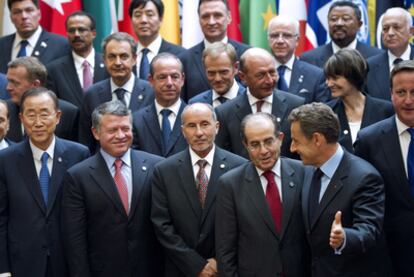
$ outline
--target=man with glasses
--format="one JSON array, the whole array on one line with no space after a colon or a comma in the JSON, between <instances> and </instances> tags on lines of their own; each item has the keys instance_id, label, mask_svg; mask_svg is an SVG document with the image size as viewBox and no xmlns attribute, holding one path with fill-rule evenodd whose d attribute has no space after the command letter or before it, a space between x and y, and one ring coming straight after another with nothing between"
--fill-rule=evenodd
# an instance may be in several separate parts
<instances>
[{"instance_id":1,"label":"man with glasses","mask_svg":"<svg viewBox=\"0 0 414 277\"><path fill-rule=\"evenodd\" d=\"M305 103L315 102L313 101L324 102L329 101L330 94L325 83L324 75L322 70L315 66L299 60L294 55L295 49L298 45L299 41L299 22L293 18L282 15L280 15L271 19L268 26L268 42L271 50L276 60L276 65L279 77L277 87L280 90L287 91L305 98Z\"/></svg>"}]
</instances>

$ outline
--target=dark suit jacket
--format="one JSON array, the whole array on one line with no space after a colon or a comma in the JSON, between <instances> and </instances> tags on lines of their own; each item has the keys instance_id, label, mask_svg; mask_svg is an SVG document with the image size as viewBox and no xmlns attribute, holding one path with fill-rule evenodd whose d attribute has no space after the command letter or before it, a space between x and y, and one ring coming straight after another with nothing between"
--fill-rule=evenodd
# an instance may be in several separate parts
<instances>
[{"instance_id":1,"label":"dark suit jacket","mask_svg":"<svg viewBox=\"0 0 414 277\"><path fill-rule=\"evenodd\" d=\"M321 68L323 68L327 60L333 55L332 42L330 42L317 48L303 53L300 57L301 60L309 63ZM369 46L365 44L358 41L356 48L365 59L382 53L384 51L377 48Z\"/></svg>"},{"instance_id":2,"label":"dark suit jacket","mask_svg":"<svg viewBox=\"0 0 414 277\"><path fill-rule=\"evenodd\" d=\"M71 103L59 99L58 101L59 107L61 111L61 116L59 124L56 127L55 134L59 137L69 140L76 141L78 140L78 133L79 109ZM22 131L20 118L19 117L20 107L15 104L10 100L7 100L9 111L10 119L10 128L8 133L6 137L11 140L17 142L22 141L24 137Z\"/></svg>"},{"instance_id":3,"label":"dark suit jacket","mask_svg":"<svg viewBox=\"0 0 414 277\"><path fill-rule=\"evenodd\" d=\"M386 204L384 226L391 258L392 259L395 276L414 276L413 258L414 240L414 199L411 193L406 171L400 145L397 128L395 120L395 115L361 130L355 143L355 153L372 164L381 174L385 182Z\"/></svg>"},{"instance_id":4,"label":"dark suit jacket","mask_svg":"<svg viewBox=\"0 0 414 277\"><path fill-rule=\"evenodd\" d=\"M207 259L215 257L215 240L214 231L216 191L218 187L217 181L220 176L229 170L247 161L240 157L216 147L208 188L207 196L204 209L202 210L198 197L189 150L185 150L170 157L157 165L154 172L153 185L151 218L154 225L157 237L165 251L165 276L197 276L207 263Z\"/></svg>"},{"instance_id":5,"label":"dark suit jacket","mask_svg":"<svg viewBox=\"0 0 414 277\"><path fill-rule=\"evenodd\" d=\"M388 52L385 51L380 54L369 58L367 61L369 68L367 76L366 89L367 93L372 96L390 101L391 100L390 79L389 57ZM411 45L411 50L410 59L414 59L414 47Z\"/></svg>"},{"instance_id":6,"label":"dark suit jacket","mask_svg":"<svg viewBox=\"0 0 414 277\"><path fill-rule=\"evenodd\" d=\"M383 253L375 248L380 236L382 228L384 211L384 183L379 173L369 163L345 151L344 155L323 196L317 209L314 222L309 222L308 212L310 187L314 169L308 171L305 175L302 196L302 208L308 242L312 253L312 277L320 277L343 276L350 277L385 276L380 257ZM337 211L342 211L342 222L346 235L346 244L341 255L335 255L329 244L331 226Z\"/></svg>"},{"instance_id":7,"label":"dark suit jacket","mask_svg":"<svg viewBox=\"0 0 414 277\"><path fill-rule=\"evenodd\" d=\"M282 158L281 161L283 213L282 218L282 229L280 235L275 231L274 224L257 171L252 163L247 163L227 173L220 178L217 202L216 225L216 244L219 274L221 276L259 276L263 277L278 276L292 277L309 276L309 254L302 217L301 202L301 194L304 170L299 161Z\"/></svg>"},{"instance_id":8,"label":"dark suit jacket","mask_svg":"<svg viewBox=\"0 0 414 277\"><path fill-rule=\"evenodd\" d=\"M249 158L247 151L242 142L240 134L241 128L241 122L245 116L252 113L251 107L248 101L247 93L223 104L216 108L216 113L220 126L216 141L217 145L238 155ZM281 149L281 155L289 157L298 157L290 152L290 144L291 140L290 133L290 125L287 120L288 116L293 109L303 104L305 99L276 89L273 93L272 114L277 117L279 122L281 125L281 130L285 135Z\"/></svg>"},{"instance_id":9,"label":"dark suit jacket","mask_svg":"<svg viewBox=\"0 0 414 277\"><path fill-rule=\"evenodd\" d=\"M134 138L133 147L137 149L161 156L168 157L183 150L187 147L187 143L181 132L181 115L186 104L182 102L170 136L169 142L165 150L162 141L162 133L158 119L158 117L154 103L134 113L133 114L133 124Z\"/></svg>"},{"instance_id":10,"label":"dark suit jacket","mask_svg":"<svg viewBox=\"0 0 414 277\"><path fill-rule=\"evenodd\" d=\"M112 176L100 152L70 169L64 179L62 208L63 222L63 234L70 276L75 277L101 277L124 276L132 277L149 276L161 276L157 272L161 267L155 262L160 258L156 241L150 219L151 199L151 191L150 180L154 166L162 158L141 151L131 150L131 168L133 188L130 212L127 216L124 209Z\"/></svg>"},{"instance_id":11,"label":"dark suit jacket","mask_svg":"<svg viewBox=\"0 0 414 277\"><path fill-rule=\"evenodd\" d=\"M211 88L210 87L205 73L204 66L202 62L202 53L205 48L203 41L182 53L179 57L183 64L184 68L185 78L185 82L184 86L182 90L182 98L186 101L198 94ZM238 59L250 46L230 39L227 41L234 46L236 50Z\"/></svg>"},{"instance_id":12,"label":"dark suit jacket","mask_svg":"<svg viewBox=\"0 0 414 277\"><path fill-rule=\"evenodd\" d=\"M188 103L191 104L199 102L202 103L206 103L212 105L213 105L213 91L210 89L208 90L196 95L190 99L189 99ZM237 95L238 97L246 92L246 88L241 84L239 82L239 89Z\"/></svg>"},{"instance_id":13,"label":"dark suit jacket","mask_svg":"<svg viewBox=\"0 0 414 277\"><path fill-rule=\"evenodd\" d=\"M66 38L62 36L58 35L42 30L41 34L32 54L32 56L37 57L44 65L55 59L70 53L70 47ZM0 38L0 49L2 49L2 53L0 56L0 73L7 73L7 65L11 60L12 48L15 37L15 32L13 34Z\"/></svg>"},{"instance_id":14,"label":"dark suit jacket","mask_svg":"<svg viewBox=\"0 0 414 277\"><path fill-rule=\"evenodd\" d=\"M291 77L288 91L298 96L305 98L305 103L318 102L325 102L329 101L331 97L330 92L325 83L325 77L323 71L319 68L315 66L305 62L295 59L293 64Z\"/></svg>"},{"instance_id":15,"label":"dark suit jacket","mask_svg":"<svg viewBox=\"0 0 414 277\"><path fill-rule=\"evenodd\" d=\"M53 61L47 65L48 74L47 87L54 92L55 92L58 98L65 100L75 105L80 109L82 107L84 92L78 77L75 66L72 53L66 55ZM104 66L102 55L96 52L95 55L95 61L94 70L93 83L109 78L109 75Z\"/></svg>"},{"instance_id":16,"label":"dark suit jacket","mask_svg":"<svg viewBox=\"0 0 414 277\"><path fill-rule=\"evenodd\" d=\"M1 99L5 100L10 98L10 96L6 89L7 85L7 81L6 76L5 74L0 73L0 99Z\"/></svg>"},{"instance_id":17,"label":"dark suit jacket","mask_svg":"<svg viewBox=\"0 0 414 277\"><path fill-rule=\"evenodd\" d=\"M97 83L91 86L85 94L82 108L80 112L79 131L79 141L88 146L92 153L94 153L96 149L97 143L93 137L91 130L92 123L91 122L91 117L93 110L101 104L112 100L112 94L110 82L109 78ZM129 109L133 112L143 108L154 102L153 87L146 81L135 78L134 86L129 107Z\"/></svg>"},{"instance_id":18,"label":"dark suit jacket","mask_svg":"<svg viewBox=\"0 0 414 277\"><path fill-rule=\"evenodd\" d=\"M88 157L89 153L86 147L76 143L57 138L54 151L53 168L51 174L48 202L46 206L41 193L37 174L35 168L32 152L28 140L7 148L0 152L0 272L11 272L13 277L46 277L46 267L52 268L51 276L67 276L66 263L64 255L60 224L61 204L61 187L63 176L68 168ZM46 266L49 261L51 266Z\"/></svg>"},{"instance_id":19,"label":"dark suit jacket","mask_svg":"<svg viewBox=\"0 0 414 277\"><path fill-rule=\"evenodd\" d=\"M389 117L394 114L394 110L392 104L388 101L383 100L374 98L367 95L366 94L366 98L360 130L361 129L379 121ZM354 152L352 140L351 133L348 121L345 111L345 106L340 98L337 98L327 103L337 115L340 123L340 132L339 143L348 151L352 153Z\"/></svg>"}]
</instances>

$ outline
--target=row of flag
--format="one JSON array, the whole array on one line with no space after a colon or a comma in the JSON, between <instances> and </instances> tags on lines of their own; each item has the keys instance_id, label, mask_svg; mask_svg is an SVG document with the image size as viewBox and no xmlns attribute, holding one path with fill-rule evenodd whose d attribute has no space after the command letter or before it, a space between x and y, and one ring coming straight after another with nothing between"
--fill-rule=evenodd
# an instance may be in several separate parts
<instances>
[{"instance_id":1,"label":"row of flag","mask_svg":"<svg viewBox=\"0 0 414 277\"><path fill-rule=\"evenodd\" d=\"M327 13L332 0L227 0L231 11L232 21L228 29L228 37L255 46L267 48L267 24L272 17L282 13L300 21L300 42L296 54L316 47L325 43L330 39L327 30ZM95 47L99 50L102 39L112 32L123 31L135 36L128 13L128 8L131 0L39 0L39 5L42 13L41 24L45 29L58 34L66 35L64 23L67 16L76 10L84 10L90 13L95 17L97 24L97 37L95 41ZM188 48L203 40L197 12L198 0L163 0L165 12L161 29L161 35L167 40ZM380 41L376 30L381 15L388 7L405 7L414 16L414 0L353 0L362 10L363 25L358 35L359 40L375 46L376 41ZM14 32L13 26L10 22L6 1L4 0L3 18L2 35Z\"/></svg>"}]
</instances>

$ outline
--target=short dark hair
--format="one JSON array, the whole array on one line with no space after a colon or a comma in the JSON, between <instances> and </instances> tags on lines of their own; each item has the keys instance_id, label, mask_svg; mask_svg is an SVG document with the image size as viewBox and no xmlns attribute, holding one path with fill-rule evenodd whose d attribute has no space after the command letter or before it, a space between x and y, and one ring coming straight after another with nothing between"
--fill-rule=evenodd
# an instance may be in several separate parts
<instances>
[{"instance_id":1,"label":"short dark hair","mask_svg":"<svg viewBox=\"0 0 414 277\"><path fill-rule=\"evenodd\" d=\"M11 9L12 5L16 2L21 2L26 0L7 0L8 7L11 12ZM33 4L37 7L39 7L38 2L38 0L31 0Z\"/></svg>"},{"instance_id":2,"label":"short dark hair","mask_svg":"<svg viewBox=\"0 0 414 277\"><path fill-rule=\"evenodd\" d=\"M245 131L247 123L252 120L257 118L261 118L265 120L268 120L272 122L274 127L274 133L275 137L278 137L281 131L279 122L278 122L276 117L272 114L263 112L259 112L255 113L249 114L248 115L244 117L241 123L241 129L240 133L241 139L243 142L247 144L246 136L245 135Z\"/></svg>"},{"instance_id":3,"label":"short dark hair","mask_svg":"<svg viewBox=\"0 0 414 277\"><path fill-rule=\"evenodd\" d=\"M1 103L4 107L5 105L6 110L6 114L7 118L10 118L9 110L7 102L3 99L0 99L0 105Z\"/></svg>"},{"instance_id":4,"label":"short dark hair","mask_svg":"<svg viewBox=\"0 0 414 277\"><path fill-rule=\"evenodd\" d=\"M161 53L160 53L153 58L150 64L150 75L154 75L154 66L156 63L157 62L162 59L172 59L177 61L180 66L180 71L182 74L184 70L183 65L180 59L175 55L171 53L167 52L163 52Z\"/></svg>"},{"instance_id":5,"label":"short dark hair","mask_svg":"<svg viewBox=\"0 0 414 277\"><path fill-rule=\"evenodd\" d=\"M83 11L75 11L68 16L65 21L65 27L67 30L67 25L70 18L77 16L84 16L88 18L89 18L90 22L90 29L92 30L96 30L96 22L94 18L90 13Z\"/></svg>"},{"instance_id":6,"label":"short dark hair","mask_svg":"<svg viewBox=\"0 0 414 277\"><path fill-rule=\"evenodd\" d=\"M137 51L137 44L132 36L127 33L123 32L117 32L110 35L105 38L104 39L102 43L103 56L105 57L106 55L106 47L109 42L113 40L120 42L125 41L129 43L130 45L132 54L135 55Z\"/></svg>"},{"instance_id":7,"label":"short dark hair","mask_svg":"<svg viewBox=\"0 0 414 277\"><path fill-rule=\"evenodd\" d=\"M39 80L40 84L40 85L44 85L46 83L47 77L47 70L45 66L35 57L30 56L26 56L24 57L20 57L13 60L8 63L8 68L14 68L23 67L26 69L27 73L27 77L29 81Z\"/></svg>"},{"instance_id":8,"label":"short dark hair","mask_svg":"<svg viewBox=\"0 0 414 277\"><path fill-rule=\"evenodd\" d=\"M299 122L300 127L302 132L307 139L311 139L314 133L319 133L323 135L328 143L334 143L338 142L339 134L340 130L338 117L337 116L330 107L325 104L321 103L314 102L309 104L303 105L292 110L288 118L290 123L295 122Z\"/></svg>"},{"instance_id":9,"label":"short dark hair","mask_svg":"<svg viewBox=\"0 0 414 277\"><path fill-rule=\"evenodd\" d=\"M20 112L23 113L24 109L24 104L27 98L37 96L43 94L45 94L49 96L52 100L53 101L55 110L58 111L59 109L59 104L58 99L55 93L52 91L44 87L36 87L32 88L23 93L23 94L20 101Z\"/></svg>"},{"instance_id":10,"label":"short dark hair","mask_svg":"<svg viewBox=\"0 0 414 277\"><path fill-rule=\"evenodd\" d=\"M324 73L326 78L332 78L343 77L357 89L362 92L366 80L368 69L368 65L363 57L357 50L351 49L341 49L330 57L327 61L324 66Z\"/></svg>"},{"instance_id":11,"label":"short dark hair","mask_svg":"<svg viewBox=\"0 0 414 277\"><path fill-rule=\"evenodd\" d=\"M232 64L236 63L237 61L237 53L233 45L229 43L224 43L220 41L219 42L215 42L209 45L209 46L205 48L202 54L202 60L204 64L204 62L207 56L209 56L214 59L219 57L222 53L225 53L229 58Z\"/></svg>"},{"instance_id":12,"label":"short dark hair","mask_svg":"<svg viewBox=\"0 0 414 277\"><path fill-rule=\"evenodd\" d=\"M101 126L102 116L109 114L109 115L124 116L128 116L130 120L130 121L132 125L132 122L131 111L126 107L124 103L118 100L114 100L116 101L109 101L102 104L95 108L93 112L91 117L92 119L92 127L98 131L100 130Z\"/></svg>"},{"instance_id":13,"label":"short dark hair","mask_svg":"<svg viewBox=\"0 0 414 277\"><path fill-rule=\"evenodd\" d=\"M159 17L162 18L163 18L164 12L164 5L162 1L160 0L132 0L129 6L128 13L129 11L129 15L132 19L133 12L136 8L141 7L145 7L145 6L148 2L152 2L155 5L158 12Z\"/></svg>"},{"instance_id":14,"label":"short dark hair","mask_svg":"<svg viewBox=\"0 0 414 277\"><path fill-rule=\"evenodd\" d=\"M225 6L228 13L230 12L227 0L200 0L198 4L198 8L197 9L199 15L200 13L200 7L202 3L211 2L216 2L218 1L224 3Z\"/></svg>"},{"instance_id":15,"label":"short dark hair","mask_svg":"<svg viewBox=\"0 0 414 277\"><path fill-rule=\"evenodd\" d=\"M354 11L355 15L359 22L360 20L361 22L362 15L360 10L357 4L356 4L351 1L342 0L340 1L334 1L330 7L328 13L328 18L333 8L338 7L351 7Z\"/></svg>"},{"instance_id":16,"label":"short dark hair","mask_svg":"<svg viewBox=\"0 0 414 277\"><path fill-rule=\"evenodd\" d=\"M414 60L405 60L395 65L390 74L390 84L391 90L393 87L393 80L395 76L399 73L404 72L410 72L414 73Z\"/></svg>"}]
</instances>

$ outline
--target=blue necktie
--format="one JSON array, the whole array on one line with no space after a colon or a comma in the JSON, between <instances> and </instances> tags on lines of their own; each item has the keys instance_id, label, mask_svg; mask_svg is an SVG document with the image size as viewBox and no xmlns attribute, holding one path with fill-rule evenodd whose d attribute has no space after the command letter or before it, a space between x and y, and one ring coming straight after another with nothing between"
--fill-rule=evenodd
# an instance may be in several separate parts
<instances>
[{"instance_id":1,"label":"blue necktie","mask_svg":"<svg viewBox=\"0 0 414 277\"><path fill-rule=\"evenodd\" d=\"M286 68L286 66L284 65L280 65L277 69L279 77L278 84L277 82L277 87L279 90L288 91L288 87L284 76Z\"/></svg>"},{"instance_id":2,"label":"blue necktie","mask_svg":"<svg viewBox=\"0 0 414 277\"><path fill-rule=\"evenodd\" d=\"M147 48L143 48L145 49L142 49L142 55L139 74L141 80L142 79L147 80L148 78L149 72L150 70L149 63L147 55L149 51Z\"/></svg>"},{"instance_id":3,"label":"blue necktie","mask_svg":"<svg viewBox=\"0 0 414 277\"><path fill-rule=\"evenodd\" d=\"M166 154L167 148L168 143L171 132L171 125L169 119L169 115L170 115L172 111L168 109L163 109L162 111L161 109L162 119L162 134L164 154Z\"/></svg>"},{"instance_id":4,"label":"blue necktie","mask_svg":"<svg viewBox=\"0 0 414 277\"><path fill-rule=\"evenodd\" d=\"M407 132L409 132L411 136L411 138L408 150L407 161L408 180L409 182L412 195L413 197L414 195L414 128L409 128L408 127Z\"/></svg>"},{"instance_id":5,"label":"blue necktie","mask_svg":"<svg viewBox=\"0 0 414 277\"><path fill-rule=\"evenodd\" d=\"M28 45L28 41L26 40L22 40L20 43L20 49L17 55L17 57L23 57L27 56L26 51L26 46Z\"/></svg>"},{"instance_id":6,"label":"blue necktie","mask_svg":"<svg viewBox=\"0 0 414 277\"><path fill-rule=\"evenodd\" d=\"M44 152L41 157L41 167L39 177L40 188L45 202L47 205L48 199L48 193L50 178L50 176L48 168L48 160L49 156L47 152Z\"/></svg>"}]
</instances>

